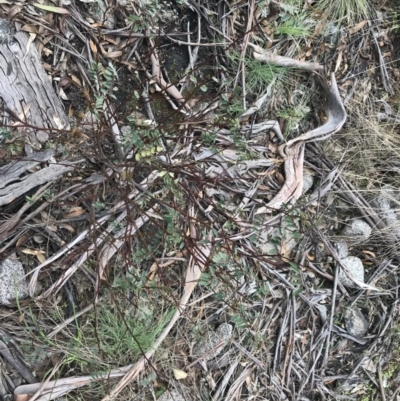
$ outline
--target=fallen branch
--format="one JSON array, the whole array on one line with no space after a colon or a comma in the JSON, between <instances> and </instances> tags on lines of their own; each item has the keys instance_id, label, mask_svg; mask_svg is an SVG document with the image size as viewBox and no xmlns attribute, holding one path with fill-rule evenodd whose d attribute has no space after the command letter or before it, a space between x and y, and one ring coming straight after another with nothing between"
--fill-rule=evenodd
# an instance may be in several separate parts
<instances>
[{"instance_id":1,"label":"fallen branch","mask_svg":"<svg viewBox=\"0 0 400 401\"><path fill-rule=\"evenodd\" d=\"M256 214L266 213L272 209L279 209L283 204L296 201L301 196L303 180L304 145L308 142L318 141L327 139L340 130L346 120L347 115L341 100L334 74L331 75L331 89L325 80L320 80L324 90L327 94L327 108L325 112L327 119L325 124L298 137L293 139L279 147L279 151L284 160L285 182L278 193L266 206L259 209Z\"/></svg>"},{"instance_id":2,"label":"fallen branch","mask_svg":"<svg viewBox=\"0 0 400 401\"><path fill-rule=\"evenodd\" d=\"M325 68L321 64L313 62L301 61L291 58L277 55L268 50L266 50L257 45L251 44L253 43L248 43L249 46L253 47L254 51L253 56L256 60L267 63L285 67L296 68L311 71L321 71Z\"/></svg>"}]
</instances>

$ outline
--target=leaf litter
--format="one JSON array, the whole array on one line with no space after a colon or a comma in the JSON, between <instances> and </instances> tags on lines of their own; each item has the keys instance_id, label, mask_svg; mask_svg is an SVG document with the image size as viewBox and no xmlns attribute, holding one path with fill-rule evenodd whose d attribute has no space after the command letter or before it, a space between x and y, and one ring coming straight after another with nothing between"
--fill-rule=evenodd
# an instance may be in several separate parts
<instances>
[{"instance_id":1,"label":"leaf litter","mask_svg":"<svg viewBox=\"0 0 400 401\"><path fill-rule=\"evenodd\" d=\"M359 399L376 394L395 400L397 379L398 295L398 230L396 212L398 192L398 54L395 43L400 38L391 20L392 5L371 4L368 17L361 0L350 2L363 13L348 13L342 21L331 21L325 10L302 2L197 3L190 0L171 5L156 1L140 2L109 1L109 7L95 13L86 1L34 5L1 3L3 11L14 15L20 30L38 35L29 46L39 46L44 66L60 89L73 129L55 132L48 141L53 160L41 148L32 156L23 153L24 139L18 136L12 114L1 144L7 155L2 170L6 199L2 204L1 255L17 252L29 282L29 298L18 298L11 309L2 308L1 356L5 363L0 397L14 392L15 399L50 400L64 395L70 399L214 399ZM108 353L107 342L98 326L103 308L111 308L124 337L131 336L140 351L128 366ZM172 316L149 347L135 337L131 317L159 323L166 310ZM44 349L44 370L30 366L28 343ZM167 55L184 46L189 56L167 69L163 64ZM94 332L95 348L73 349L77 339ZM38 383L25 384L13 379L12 371L25 378L32 369ZM349 230L358 219L369 234ZM144 117L145 125L127 117L133 112ZM19 352L17 361L7 353L12 344ZM314 177L306 192L306 172ZM357 272L345 261L357 259ZM41 183L34 185L37 171L41 172ZM312 96L295 96L296 91L309 92ZM44 174L50 168L58 170L51 176ZM110 363L104 370L102 353ZM121 340L114 332L113 345Z\"/></svg>"}]
</instances>

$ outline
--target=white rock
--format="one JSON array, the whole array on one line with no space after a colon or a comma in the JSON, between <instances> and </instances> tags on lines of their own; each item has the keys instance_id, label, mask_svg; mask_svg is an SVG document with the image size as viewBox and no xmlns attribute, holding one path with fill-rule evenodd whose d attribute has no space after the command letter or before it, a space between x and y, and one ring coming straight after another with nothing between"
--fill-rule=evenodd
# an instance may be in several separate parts
<instances>
[{"instance_id":1,"label":"white rock","mask_svg":"<svg viewBox=\"0 0 400 401\"><path fill-rule=\"evenodd\" d=\"M309 189L313 186L314 182L314 176L310 171L306 170L304 170L303 173L303 183L302 194L304 194L309 191Z\"/></svg>"},{"instance_id":2,"label":"white rock","mask_svg":"<svg viewBox=\"0 0 400 401\"><path fill-rule=\"evenodd\" d=\"M168 391L168 390L162 394L161 397L156 401L187 401L188 398L186 397L184 398L182 394L176 390L174 390Z\"/></svg>"},{"instance_id":3,"label":"white rock","mask_svg":"<svg viewBox=\"0 0 400 401\"><path fill-rule=\"evenodd\" d=\"M28 296L28 289L27 284L25 278L25 273L22 265L17 259L15 253L8 258L4 260L0 263L0 304L6 305L10 305L12 300L16 300L16 297L20 298L24 298Z\"/></svg>"},{"instance_id":4,"label":"white rock","mask_svg":"<svg viewBox=\"0 0 400 401\"><path fill-rule=\"evenodd\" d=\"M370 236L372 231L371 227L364 221L360 219L355 219L350 222L350 224L343 229L341 235L345 237L346 242L350 242L354 244L363 242L367 240Z\"/></svg>"},{"instance_id":5,"label":"white rock","mask_svg":"<svg viewBox=\"0 0 400 401\"><path fill-rule=\"evenodd\" d=\"M371 203L374 207L378 209L378 212L384 212L382 213L389 211L391 207L389 198L385 196L378 196L378 197L371 201Z\"/></svg>"},{"instance_id":6,"label":"white rock","mask_svg":"<svg viewBox=\"0 0 400 401\"><path fill-rule=\"evenodd\" d=\"M338 255L340 259L346 258L348 256L348 252L349 252L347 243L344 241L340 241L336 243L335 244L335 248Z\"/></svg>"},{"instance_id":7,"label":"white rock","mask_svg":"<svg viewBox=\"0 0 400 401\"><path fill-rule=\"evenodd\" d=\"M386 224L389 231L397 237L400 237L400 222L395 211L396 210L391 209L391 205L397 207L396 204L397 199L395 197L396 194L393 189L389 188L389 190L386 185L381 191L382 194L370 202L375 208L378 214Z\"/></svg>"},{"instance_id":8,"label":"white rock","mask_svg":"<svg viewBox=\"0 0 400 401\"><path fill-rule=\"evenodd\" d=\"M223 350L225 343L218 348L212 351L211 350L215 347L222 342L227 340L231 337L233 328L231 324L223 323L218 328L216 331L209 331L203 339L193 347L193 351L192 356L196 359L206 354L203 359L208 360L212 359L218 355Z\"/></svg>"},{"instance_id":9,"label":"white rock","mask_svg":"<svg viewBox=\"0 0 400 401\"><path fill-rule=\"evenodd\" d=\"M115 25L115 19L112 8L107 6L104 0L97 0L94 2L89 2L91 3L89 7L88 11L91 17L97 22L101 22L104 28L109 29L113 29Z\"/></svg>"},{"instance_id":10,"label":"white rock","mask_svg":"<svg viewBox=\"0 0 400 401\"><path fill-rule=\"evenodd\" d=\"M355 279L363 283L364 283L364 267L360 259L356 257L352 256L348 256L348 257L341 259L341 262L347 269ZM345 273L341 267L340 269L338 278L341 283L345 286L355 288L359 288Z\"/></svg>"},{"instance_id":11,"label":"white rock","mask_svg":"<svg viewBox=\"0 0 400 401\"><path fill-rule=\"evenodd\" d=\"M368 331L369 323L365 317L360 310L356 307L346 310L345 319L345 327L349 334L355 337L361 337Z\"/></svg>"}]
</instances>

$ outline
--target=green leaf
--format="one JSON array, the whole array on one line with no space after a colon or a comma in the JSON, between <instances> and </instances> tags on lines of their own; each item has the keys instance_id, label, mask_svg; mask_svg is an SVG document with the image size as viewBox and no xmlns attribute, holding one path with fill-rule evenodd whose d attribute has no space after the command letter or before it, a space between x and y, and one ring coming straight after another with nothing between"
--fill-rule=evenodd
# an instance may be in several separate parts
<instances>
[{"instance_id":1,"label":"green leaf","mask_svg":"<svg viewBox=\"0 0 400 401\"><path fill-rule=\"evenodd\" d=\"M36 3L33 4L33 5L38 8L42 9L42 10L60 14L69 14L69 11L63 8L59 7L43 5Z\"/></svg>"},{"instance_id":2,"label":"green leaf","mask_svg":"<svg viewBox=\"0 0 400 401\"><path fill-rule=\"evenodd\" d=\"M300 273L300 271L297 265L298 264L293 263L295 262L290 262L290 261L288 262L290 266L295 272Z\"/></svg>"},{"instance_id":3,"label":"green leaf","mask_svg":"<svg viewBox=\"0 0 400 401\"><path fill-rule=\"evenodd\" d=\"M295 296L299 295L302 291L303 288L300 286L295 290L294 295Z\"/></svg>"},{"instance_id":4,"label":"green leaf","mask_svg":"<svg viewBox=\"0 0 400 401\"><path fill-rule=\"evenodd\" d=\"M208 89L206 85L202 85L200 88L201 91L206 92L207 90Z\"/></svg>"},{"instance_id":5,"label":"green leaf","mask_svg":"<svg viewBox=\"0 0 400 401\"><path fill-rule=\"evenodd\" d=\"M242 328L246 327L246 324L242 318L239 314L234 314L231 319L235 324L237 328Z\"/></svg>"}]
</instances>

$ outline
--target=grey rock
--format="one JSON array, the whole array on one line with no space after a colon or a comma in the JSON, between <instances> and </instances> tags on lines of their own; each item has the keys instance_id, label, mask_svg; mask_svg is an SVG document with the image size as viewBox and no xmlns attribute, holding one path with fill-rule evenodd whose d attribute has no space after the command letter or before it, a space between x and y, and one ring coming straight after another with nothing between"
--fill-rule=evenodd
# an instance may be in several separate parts
<instances>
[{"instance_id":1,"label":"grey rock","mask_svg":"<svg viewBox=\"0 0 400 401\"><path fill-rule=\"evenodd\" d=\"M381 216L382 220L383 219L386 224L387 228L386 229L397 237L400 237L400 222L395 211L391 209L384 212Z\"/></svg>"},{"instance_id":2,"label":"grey rock","mask_svg":"<svg viewBox=\"0 0 400 401\"><path fill-rule=\"evenodd\" d=\"M341 259L341 263L345 266L351 275L357 280L364 283L364 267L360 259L356 257L352 256L348 256L348 257ZM355 288L359 287L349 278L347 276L343 269L340 269L338 277L339 281L345 286Z\"/></svg>"},{"instance_id":3,"label":"grey rock","mask_svg":"<svg viewBox=\"0 0 400 401\"><path fill-rule=\"evenodd\" d=\"M338 255L340 259L346 258L348 256L348 252L349 252L347 243L344 241L340 241L336 243L335 244L335 248Z\"/></svg>"},{"instance_id":4,"label":"grey rock","mask_svg":"<svg viewBox=\"0 0 400 401\"><path fill-rule=\"evenodd\" d=\"M303 173L303 183L302 194L304 194L308 192L313 185L314 183L314 175L310 172L308 170L304 170Z\"/></svg>"},{"instance_id":5,"label":"grey rock","mask_svg":"<svg viewBox=\"0 0 400 401\"><path fill-rule=\"evenodd\" d=\"M20 299L24 298L28 296L28 289L27 284L25 278L25 273L22 265L17 259L15 253L8 258L4 260L0 263L0 304L5 305L11 305L11 301L15 300L17 296Z\"/></svg>"},{"instance_id":6,"label":"grey rock","mask_svg":"<svg viewBox=\"0 0 400 401\"><path fill-rule=\"evenodd\" d=\"M181 393L176 390L170 390L172 391L167 391L162 394L161 397L156 401L187 401L188 399L188 398L183 396Z\"/></svg>"},{"instance_id":7,"label":"grey rock","mask_svg":"<svg viewBox=\"0 0 400 401\"><path fill-rule=\"evenodd\" d=\"M364 221L360 219L355 219L350 222L350 224L344 228L341 234L345 238L346 242L354 244L363 242L367 240L370 236L372 231L371 227Z\"/></svg>"},{"instance_id":8,"label":"grey rock","mask_svg":"<svg viewBox=\"0 0 400 401\"><path fill-rule=\"evenodd\" d=\"M376 208L378 212L384 213L390 210L391 207L389 198L385 196L380 195L371 201L371 204Z\"/></svg>"},{"instance_id":9,"label":"grey rock","mask_svg":"<svg viewBox=\"0 0 400 401\"><path fill-rule=\"evenodd\" d=\"M381 189L381 195L384 196L389 199L390 203L392 207L397 207L400 201L400 193L399 189L389 185L384 185Z\"/></svg>"},{"instance_id":10,"label":"grey rock","mask_svg":"<svg viewBox=\"0 0 400 401\"><path fill-rule=\"evenodd\" d=\"M345 319L345 325L347 332L351 335L355 337L361 337L368 331L369 323L368 321L362 313L357 307L346 310Z\"/></svg>"},{"instance_id":11,"label":"grey rock","mask_svg":"<svg viewBox=\"0 0 400 401\"><path fill-rule=\"evenodd\" d=\"M386 224L388 230L397 237L400 237L400 222L395 211L391 207L392 205L397 208L398 206L396 204L398 195L393 188L388 186L384 186L381 190L381 195L371 201L371 203L374 207L378 214Z\"/></svg>"},{"instance_id":12,"label":"grey rock","mask_svg":"<svg viewBox=\"0 0 400 401\"><path fill-rule=\"evenodd\" d=\"M324 39L324 42L329 44L330 46L334 46L336 45L340 35L340 26L339 26L335 24L331 23L327 25L326 30L326 35Z\"/></svg>"},{"instance_id":13,"label":"grey rock","mask_svg":"<svg viewBox=\"0 0 400 401\"><path fill-rule=\"evenodd\" d=\"M216 349L212 351L211 350L223 341L228 340L232 335L233 328L231 324L223 323L218 328L216 331L209 331L203 339L193 347L193 351L192 356L196 359L206 354L202 360L208 360L212 359L221 353L225 345L223 345Z\"/></svg>"},{"instance_id":14,"label":"grey rock","mask_svg":"<svg viewBox=\"0 0 400 401\"><path fill-rule=\"evenodd\" d=\"M113 29L115 25L115 18L112 12L112 8L107 6L103 0L97 0L94 2L87 2L92 4L89 5L89 15L93 18L95 22L101 22L104 28L109 29Z\"/></svg>"},{"instance_id":15,"label":"grey rock","mask_svg":"<svg viewBox=\"0 0 400 401\"><path fill-rule=\"evenodd\" d=\"M262 253L266 255L277 255L279 252L276 245L270 242L265 242L267 243L261 244L260 248Z\"/></svg>"},{"instance_id":16,"label":"grey rock","mask_svg":"<svg viewBox=\"0 0 400 401\"><path fill-rule=\"evenodd\" d=\"M122 135L125 136L130 135L132 132L132 128L129 126L122 126L120 129Z\"/></svg>"}]
</instances>

